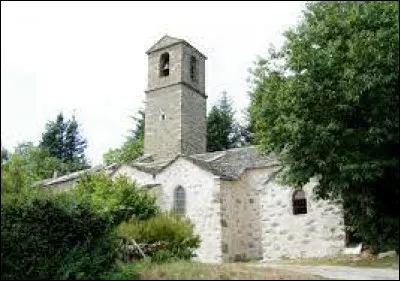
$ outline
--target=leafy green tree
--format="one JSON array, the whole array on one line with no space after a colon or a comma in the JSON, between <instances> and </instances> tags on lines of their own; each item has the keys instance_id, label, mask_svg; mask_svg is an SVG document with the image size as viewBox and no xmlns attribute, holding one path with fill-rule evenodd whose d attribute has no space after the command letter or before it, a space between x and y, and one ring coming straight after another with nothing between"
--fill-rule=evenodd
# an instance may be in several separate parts
<instances>
[{"instance_id":1,"label":"leafy green tree","mask_svg":"<svg viewBox=\"0 0 400 281\"><path fill-rule=\"evenodd\" d=\"M40 188L34 189L30 188L18 193L1 195L1 280L97 280L102 275L116 266L118 241L113 233L113 226L108 218L99 214L88 204L79 198L75 198L69 193L54 193Z\"/></svg>"},{"instance_id":2,"label":"leafy green tree","mask_svg":"<svg viewBox=\"0 0 400 281\"><path fill-rule=\"evenodd\" d=\"M118 234L127 241L131 241L133 239L138 243L146 243L150 244L162 241L166 244L158 249L151 250L146 254L150 256L152 261L158 262L163 260L170 261L174 259L190 259L195 256L195 251L200 245L200 238L194 231L194 226L188 218L174 213L161 213L156 216L154 216L147 220L133 220L121 223L116 229Z\"/></svg>"},{"instance_id":3,"label":"leafy green tree","mask_svg":"<svg viewBox=\"0 0 400 281\"><path fill-rule=\"evenodd\" d=\"M117 225L123 221L127 221L133 219L138 219L140 220L150 218L158 213L158 209L154 196L144 190L139 189L135 183L130 181L126 176L119 176L113 179L104 173L92 174L87 173L81 176L76 187L72 192L78 198L84 199L92 205L94 209L100 213L110 217L114 224Z\"/></svg>"},{"instance_id":4,"label":"leafy green tree","mask_svg":"<svg viewBox=\"0 0 400 281\"><path fill-rule=\"evenodd\" d=\"M48 152L51 156L61 160L66 165L67 169L66 171L57 171L61 174L68 172L72 172L84 169L89 167L84 152L87 146L86 141L81 135L79 131L79 126L74 115L71 120L65 121L62 113L57 115L56 121L51 121L46 124L46 128L39 145L41 149Z\"/></svg>"},{"instance_id":5,"label":"leafy green tree","mask_svg":"<svg viewBox=\"0 0 400 281\"><path fill-rule=\"evenodd\" d=\"M398 23L399 7L397 2L338 1L334 2L313 2L307 4L301 24L285 33L286 42L280 50L271 49L267 58L260 58L252 71L252 84L250 112L257 140L265 150L273 150L278 152L283 163L289 167L285 175L285 182L301 187L312 177L317 175L321 177L316 192L323 198L340 198L344 200L347 220L353 229L375 250L399 248L399 163L398 159L399 145L399 89L398 85L399 67L399 28Z\"/></svg>"},{"instance_id":6,"label":"leafy green tree","mask_svg":"<svg viewBox=\"0 0 400 281\"><path fill-rule=\"evenodd\" d=\"M138 110L139 117L132 117L135 123L135 129L130 131L132 133L126 139L121 148L111 149L106 152L103 156L103 161L108 165L114 163L119 163L133 161L139 157L143 155L144 143L144 134L145 118L145 114L143 110Z\"/></svg>"},{"instance_id":7,"label":"leafy green tree","mask_svg":"<svg viewBox=\"0 0 400 281\"><path fill-rule=\"evenodd\" d=\"M240 146L241 133L241 129L238 123L234 117L234 111L232 107L232 102L227 93L224 91L221 96L217 104L212 107L207 117L207 151L211 152L215 151L219 151Z\"/></svg>"},{"instance_id":8,"label":"leafy green tree","mask_svg":"<svg viewBox=\"0 0 400 281\"><path fill-rule=\"evenodd\" d=\"M36 147L30 142L20 144L16 147L14 153L9 153L8 160L1 163L1 184L2 192L17 192L27 187L31 187L34 183L36 181L52 177L54 171L64 172L69 168L62 161L55 157L50 156L48 152Z\"/></svg>"},{"instance_id":9,"label":"leafy green tree","mask_svg":"<svg viewBox=\"0 0 400 281\"><path fill-rule=\"evenodd\" d=\"M29 184L30 184L35 180L31 173L27 173L26 168L26 162L20 154L16 153L10 155L9 159L1 164L1 194L12 193L18 192L25 188Z\"/></svg>"}]
</instances>

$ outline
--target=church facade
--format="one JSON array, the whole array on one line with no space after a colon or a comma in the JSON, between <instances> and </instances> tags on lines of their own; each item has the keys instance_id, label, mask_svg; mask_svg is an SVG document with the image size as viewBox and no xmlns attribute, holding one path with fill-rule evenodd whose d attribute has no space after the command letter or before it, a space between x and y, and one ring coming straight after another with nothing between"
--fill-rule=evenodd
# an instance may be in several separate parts
<instances>
[{"instance_id":1,"label":"church facade","mask_svg":"<svg viewBox=\"0 0 400 281\"><path fill-rule=\"evenodd\" d=\"M267 260L288 257L319 257L339 254L345 247L345 233L343 209L341 205L328 201L315 199L313 188L317 183L317 179L311 179L300 191L280 184L274 179L282 167L275 157L260 153L256 147L249 147L206 153L206 127L205 56L185 40L165 36L148 50L148 88L146 92L146 107L144 156L132 163L114 165L98 169L107 171L114 177L121 174L126 175L146 189L154 193L161 208L166 211L172 210L189 218L201 240L196 259L203 262L221 262L236 261L248 258ZM44 186L62 190L71 188L82 171L61 177L44 181Z\"/></svg>"}]
</instances>

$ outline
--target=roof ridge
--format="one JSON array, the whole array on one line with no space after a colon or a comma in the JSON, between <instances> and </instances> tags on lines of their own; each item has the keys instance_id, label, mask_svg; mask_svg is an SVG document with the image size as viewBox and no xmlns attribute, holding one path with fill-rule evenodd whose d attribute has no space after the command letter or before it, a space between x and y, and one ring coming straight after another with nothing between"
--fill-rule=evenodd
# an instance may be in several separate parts
<instances>
[{"instance_id":1,"label":"roof ridge","mask_svg":"<svg viewBox=\"0 0 400 281\"><path fill-rule=\"evenodd\" d=\"M167 34L165 34L165 35L149 48L146 52L146 54L149 54L166 48L173 45L177 44L181 44L181 43L185 44L194 50L205 59L207 59L207 57L195 47L190 43L187 40L175 37L173 37ZM169 40L173 41L163 46L156 46L159 45L164 39Z\"/></svg>"},{"instance_id":2,"label":"roof ridge","mask_svg":"<svg viewBox=\"0 0 400 281\"><path fill-rule=\"evenodd\" d=\"M211 162L216 160L226 155L227 154L226 151L221 152L223 153L218 154L212 158L211 159L203 160L203 161L207 162Z\"/></svg>"},{"instance_id":3,"label":"roof ridge","mask_svg":"<svg viewBox=\"0 0 400 281\"><path fill-rule=\"evenodd\" d=\"M184 42L186 42L185 40L178 38L170 36L167 34L166 34L163 36L155 43L146 51L146 54L148 54L152 52L157 50L157 48L155 48L159 43L166 39L170 39L176 41L173 44ZM164 48L170 45L169 43L168 45L167 45L161 48Z\"/></svg>"},{"instance_id":4,"label":"roof ridge","mask_svg":"<svg viewBox=\"0 0 400 281\"><path fill-rule=\"evenodd\" d=\"M225 153L231 151L243 150L248 149L256 149L257 146L255 145L250 145L252 146L247 146L241 147L231 148L223 150L208 152L188 155L192 157L195 156L205 155L215 153Z\"/></svg>"},{"instance_id":5,"label":"roof ridge","mask_svg":"<svg viewBox=\"0 0 400 281\"><path fill-rule=\"evenodd\" d=\"M168 37L172 39L178 40L179 41L183 40L183 39L171 36L166 33L162 38L167 37Z\"/></svg>"}]
</instances>

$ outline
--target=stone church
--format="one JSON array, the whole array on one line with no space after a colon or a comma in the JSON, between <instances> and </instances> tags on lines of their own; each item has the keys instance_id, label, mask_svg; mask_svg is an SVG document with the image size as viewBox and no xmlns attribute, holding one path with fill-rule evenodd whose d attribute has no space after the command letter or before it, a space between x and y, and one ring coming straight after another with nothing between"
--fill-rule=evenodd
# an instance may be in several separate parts
<instances>
[{"instance_id":1,"label":"stone church","mask_svg":"<svg viewBox=\"0 0 400 281\"><path fill-rule=\"evenodd\" d=\"M318 182L312 178L300 191L277 183L275 176L282 168L278 160L270 155L261 155L255 147L247 147L209 153L206 152L206 112L205 69L206 56L186 41L168 36L164 36L147 51L148 59L148 87L146 92L144 156L132 163L119 164L91 169L90 171L105 170L113 176L125 174L150 191L156 194L158 203L163 210L172 210L189 218L194 225L196 233L200 235L201 245L197 251L197 260L204 262L214 262L233 261L249 258L266 260L287 257L318 257L339 254L345 247L345 232L342 206L329 201L315 200L312 189ZM61 190L70 188L84 170L72 174L44 181L45 186Z\"/></svg>"}]
</instances>

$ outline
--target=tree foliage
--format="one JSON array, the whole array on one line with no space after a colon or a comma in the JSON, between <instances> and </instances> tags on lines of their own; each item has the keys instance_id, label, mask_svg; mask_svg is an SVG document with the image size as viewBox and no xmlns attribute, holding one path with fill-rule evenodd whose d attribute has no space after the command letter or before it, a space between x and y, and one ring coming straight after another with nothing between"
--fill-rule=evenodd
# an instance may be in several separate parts
<instances>
[{"instance_id":1,"label":"tree foliage","mask_svg":"<svg viewBox=\"0 0 400 281\"><path fill-rule=\"evenodd\" d=\"M145 130L145 113L143 110L139 110L138 113L138 117L134 116L131 116L135 123L135 129L133 130L131 130L132 136L135 139L144 139Z\"/></svg>"},{"instance_id":2,"label":"tree foliage","mask_svg":"<svg viewBox=\"0 0 400 281\"><path fill-rule=\"evenodd\" d=\"M250 113L257 140L264 149L277 151L285 165L289 167L285 175L285 182L299 187L316 175L320 175L320 183L316 190L318 195L324 198L343 198L348 221L358 234L376 250L389 247L398 249L399 225L398 211L399 199L399 89L398 85L399 65L398 2L337 1L333 2L312 2L308 3L299 26L285 33L286 42L279 50L271 48L268 56L257 61L252 73L252 83Z\"/></svg>"},{"instance_id":3,"label":"tree foliage","mask_svg":"<svg viewBox=\"0 0 400 281\"><path fill-rule=\"evenodd\" d=\"M200 245L200 238L194 231L194 225L185 217L172 213L163 213L143 221L134 220L123 222L117 228L117 233L125 239L128 240L134 239L137 243L145 243L166 242L166 245L160 250L169 260L173 258L184 259L190 259L195 256L194 252ZM156 252L150 253L153 260L157 260L159 256Z\"/></svg>"},{"instance_id":4,"label":"tree foliage","mask_svg":"<svg viewBox=\"0 0 400 281\"><path fill-rule=\"evenodd\" d=\"M235 113L232 107L232 102L226 91L224 91L219 99L217 104L212 107L207 117L207 152L219 151L237 147L241 145L241 131L242 129L237 121L235 120L234 115Z\"/></svg>"},{"instance_id":5,"label":"tree foliage","mask_svg":"<svg viewBox=\"0 0 400 281\"><path fill-rule=\"evenodd\" d=\"M86 141L81 135L79 131L79 127L78 123L75 118L75 116L72 116L72 120L69 120L66 125L65 136L64 153L64 157L62 158L66 164L70 167L71 172L83 169L88 167L87 162L85 158Z\"/></svg>"},{"instance_id":6,"label":"tree foliage","mask_svg":"<svg viewBox=\"0 0 400 281\"><path fill-rule=\"evenodd\" d=\"M35 183L33 182L43 179L53 177L53 171L57 170L62 172L67 170L66 165L62 161L55 157L50 156L48 152L36 147L32 143L28 142L18 145L13 153L8 153L7 160L2 162L1 167L1 192L17 192L24 188L29 187Z\"/></svg>"},{"instance_id":7,"label":"tree foliage","mask_svg":"<svg viewBox=\"0 0 400 281\"><path fill-rule=\"evenodd\" d=\"M39 147L51 156L60 160L67 166L67 171L58 171L59 173L72 172L84 169L89 167L85 157L85 150L87 146L86 141L79 131L79 126L74 116L69 120L65 121L62 112L56 116L56 121L51 121L46 124L45 132L42 134L42 138L40 142Z\"/></svg>"},{"instance_id":8,"label":"tree foliage","mask_svg":"<svg viewBox=\"0 0 400 281\"><path fill-rule=\"evenodd\" d=\"M103 160L106 164L119 163L129 162L134 160L143 155L144 143L144 135L145 117L145 112L140 109L138 113L139 117L131 117L134 121L135 125L135 129L131 130L131 134L128 136L123 144L120 148L112 149L108 150L103 156Z\"/></svg>"},{"instance_id":9,"label":"tree foliage","mask_svg":"<svg viewBox=\"0 0 400 281\"><path fill-rule=\"evenodd\" d=\"M88 204L66 194L57 194L45 191L31 189L26 192L10 193L1 197L1 280L91 280L99 278L103 273L112 269L116 261L116 242L115 237L112 233L113 229L109 219L96 213Z\"/></svg>"},{"instance_id":10,"label":"tree foliage","mask_svg":"<svg viewBox=\"0 0 400 281\"><path fill-rule=\"evenodd\" d=\"M114 225L117 225L123 221L127 221L131 219L147 219L157 214L159 210L156 204L155 197L144 190L139 189L135 183L130 181L127 177L121 175L113 179L104 173L92 174L87 173L81 176L76 187L72 192L78 198L82 198L91 204L99 213L107 215L112 221Z\"/></svg>"}]
</instances>

